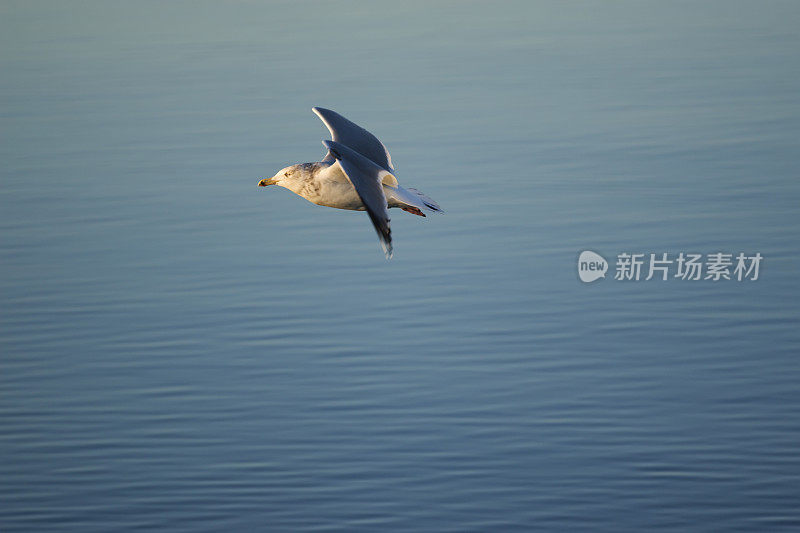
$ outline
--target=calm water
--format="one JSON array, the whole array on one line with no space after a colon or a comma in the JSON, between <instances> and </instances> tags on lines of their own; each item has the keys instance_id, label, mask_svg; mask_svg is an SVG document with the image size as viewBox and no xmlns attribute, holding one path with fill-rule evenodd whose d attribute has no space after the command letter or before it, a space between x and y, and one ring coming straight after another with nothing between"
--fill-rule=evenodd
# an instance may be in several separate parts
<instances>
[{"instance_id":1,"label":"calm water","mask_svg":"<svg viewBox=\"0 0 800 533\"><path fill-rule=\"evenodd\" d=\"M800 315L797 247L800 230L800 8L797 3L408 4L5 2L0 5L0 519L1 531L440 530L767 530L800 528ZM288 164L320 159L327 132L309 108L331 107L376 133L390 148L402 181L433 196L448 213L423 219L392 210L396 257L387 263L365 214L318 208L280 188L258 189L256 183ZM760 252L764 257L759 281L578 281L575 258L586 248L614 259L619 252Z\"/></svg>"}]
</instances>

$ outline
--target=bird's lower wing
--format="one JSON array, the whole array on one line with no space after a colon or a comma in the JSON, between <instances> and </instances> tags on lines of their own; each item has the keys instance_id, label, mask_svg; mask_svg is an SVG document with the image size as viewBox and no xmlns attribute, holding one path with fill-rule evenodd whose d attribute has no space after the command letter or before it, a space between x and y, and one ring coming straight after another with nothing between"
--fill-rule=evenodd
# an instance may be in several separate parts
<instances>
[{"instance_id":1,"label":"bird's lower wing","mask_svg":"<svg viewBox=\"0 0 800 533\"><path fill-rule=\"evenodd\" d=\"M326 140L322 142L341 167L345 174L351 182L362 201L379 237L382 246L387 258L391 258L392 252L391 232L387 204L382 185L383 178L390 173L359 153L340 143Z\"/></svg>"}]
</instances>

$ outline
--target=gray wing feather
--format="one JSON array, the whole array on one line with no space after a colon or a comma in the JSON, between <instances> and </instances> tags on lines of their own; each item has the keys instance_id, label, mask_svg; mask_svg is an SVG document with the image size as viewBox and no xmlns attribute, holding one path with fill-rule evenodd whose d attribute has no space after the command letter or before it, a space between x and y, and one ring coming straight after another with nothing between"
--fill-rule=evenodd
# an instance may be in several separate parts
<instances>
[{"instance_id":1,"label":"gray wing feather","mask_svg":"<svg viewBox=\"0 0 800 533\"><path fill-rule=\"evenodd\" d=\"M394 172L390 154L380 140L368 131L333 111L315 106L312 111L317 114L329 130L333 140L346 146L370 160L389 172ZM328 153L323 161L331 161L332 154Z\"/></svg>"},{"instance_id":2,"label":"gray wing feather","mask_svg":"<svg viewBox=\"0 0 800 533\"><path fill-rule=\"evenodd\" d=\"M339 164L360 197L375 228L387 258L391 258L392 252L391 230L386 198L383 191L382 179L388 172L366 157L344 145L334 141L323 141L330 154Z\"/></svg>"}]
</instances>

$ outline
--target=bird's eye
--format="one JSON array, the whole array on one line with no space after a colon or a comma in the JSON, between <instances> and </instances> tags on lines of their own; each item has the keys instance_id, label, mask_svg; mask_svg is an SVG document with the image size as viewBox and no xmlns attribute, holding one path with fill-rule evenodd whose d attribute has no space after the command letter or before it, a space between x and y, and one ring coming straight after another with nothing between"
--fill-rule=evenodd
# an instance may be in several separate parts
<instances>
[{"instance_id":1,"label":"bird's eye","mask_svg":"<svg viewBox=\"0 0 800 533\"><path fill-rule=\"evenodd\" d=\"M289 176L289 172L286 172L285 175L285 177L288 177Z\"/></svg>"}]
</instances>

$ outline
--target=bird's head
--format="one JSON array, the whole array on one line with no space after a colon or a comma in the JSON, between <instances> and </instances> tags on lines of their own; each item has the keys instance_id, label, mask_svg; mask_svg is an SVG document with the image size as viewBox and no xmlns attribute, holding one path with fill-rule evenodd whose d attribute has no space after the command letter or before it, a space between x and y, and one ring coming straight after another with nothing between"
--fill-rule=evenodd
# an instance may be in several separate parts
<instances>
[{"instance_id":1,"label":"bird's head","mask_svg":"<svg viewBox=\"0 0 800 533\"><path fill-rule=\"evenodd\" d=\"M272 177L263 179L259 181L258 186L263 187L271 185L282 185L281 182L285 182L290 180L294 177L297 170L298 165L293 165L282 169L278 172Z\"/></svg>"}]
</instances>

